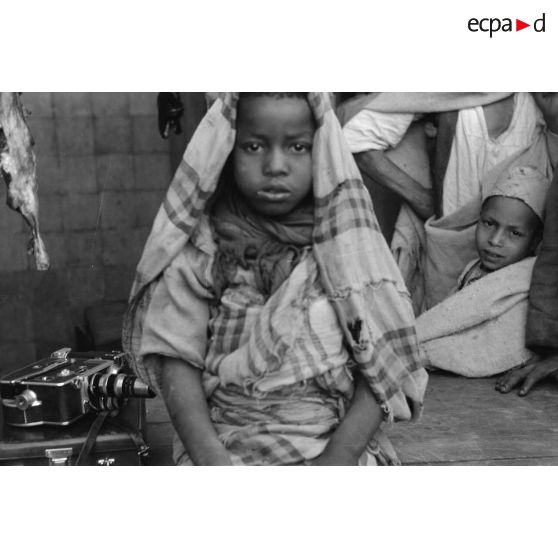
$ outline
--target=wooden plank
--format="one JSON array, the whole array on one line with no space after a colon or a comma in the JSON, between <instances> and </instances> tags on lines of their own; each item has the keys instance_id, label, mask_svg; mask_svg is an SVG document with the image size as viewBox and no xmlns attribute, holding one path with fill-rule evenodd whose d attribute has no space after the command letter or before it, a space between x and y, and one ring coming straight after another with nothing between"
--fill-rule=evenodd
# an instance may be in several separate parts
<instances>
[{"instance_id":1,"label":"wooden plank","mask_svg":"<svg viewBox=\"0 0 558 558\"><path fill-rule=\"evenodd\" d=\"M495 379L470 379L442 373L433 373L430 377L423 416L418 423L398 423L388 430L388 434L404 464L503 464L504 460L526 463L536 461L547 462L558 458L558 388L555 383L536 387L526 398L520 398L514 393L504 395L494 390Z\"/></svg>"},{"instance_id":2,"label":"wooden plank","mask_svg":"<svg viewBox=\"0 0 558 558\"><path fill-rule=\"evenodd\" d=\"M541 457L536 457L538 458L499 459L472 461L437 462L435 463L422 463L402 464L407 467L412 466L417 466L421 467L426 466L558 466L558 457L552 457L547 458Z\"/></svg>"}]
</instances>

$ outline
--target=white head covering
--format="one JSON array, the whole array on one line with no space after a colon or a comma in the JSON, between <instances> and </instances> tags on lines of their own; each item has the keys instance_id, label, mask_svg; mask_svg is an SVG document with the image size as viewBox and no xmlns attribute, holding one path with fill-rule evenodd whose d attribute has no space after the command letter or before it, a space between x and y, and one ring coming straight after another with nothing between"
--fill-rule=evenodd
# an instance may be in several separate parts
<instances>
[{"instance_id":1,"label":"white head covering","mask_svg":"<svg viewBox=\"0 0 558 558\"><path fill-rule=\"evenodd\" d=\"M529 206L540 219L544 222L544 210L546 198L549 187L549 181L542 172L532 166L517 166L508 169L500 175L494 186L483 199L483 202L490 197L497 196L519 199Z\"/></svg>"}]
</instances>

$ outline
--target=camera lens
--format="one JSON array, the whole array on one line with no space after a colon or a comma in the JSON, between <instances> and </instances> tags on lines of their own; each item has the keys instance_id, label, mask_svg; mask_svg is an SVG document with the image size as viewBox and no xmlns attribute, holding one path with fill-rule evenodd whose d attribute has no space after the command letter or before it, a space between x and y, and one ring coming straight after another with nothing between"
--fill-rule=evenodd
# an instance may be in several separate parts
<instances>
[{"instance_id":1,"label":"camera lens","mask_svg":"<svg viewBox=\"0 0 558 558\"><path fill-rule=\"evenodd\" d=\"M129 374L120 373L116 374L106 373L97 373L90 376L89 381L89 390L90 396L95 397L101 396L122 398L137 397L147 398L154 397L155 393L140 379Z\"/></svg>"}]
</instances>

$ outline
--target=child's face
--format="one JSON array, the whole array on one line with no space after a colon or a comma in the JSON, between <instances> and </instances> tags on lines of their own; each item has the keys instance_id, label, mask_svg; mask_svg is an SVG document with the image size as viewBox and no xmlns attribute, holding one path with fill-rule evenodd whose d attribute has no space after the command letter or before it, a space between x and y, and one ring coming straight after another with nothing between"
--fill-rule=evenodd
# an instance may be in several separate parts
<instances>
[{"instance_id":1,"label":"child's face","mask_svg":"<svg viewBox=\"0 0 558 558\"><path fill-rule=\"evenodd\" d=\"M306 198L312 189L312 148L315 126L311 110L305 99L288 97L282 98L247 96L239 100L239 109L237 121L237 135L233 155L233 166L235 179L239 190L253 209L257 212L267 216L280 216L288 214Z\"/></svg>"},{"instance_id":2,"label":"child's face","mask_svg":"<svg viewBox=\"0 0 558 558\"><path fill-rule=\"evenodd\" d=\"M476 231L476 246L482 266L489 271L495 271L513 263L517 262L528 256L535 247L537 239L538 219L531 209L521 200L499 196L495 196L487 199L483 205Z\"/></svg>"}]
</instances>

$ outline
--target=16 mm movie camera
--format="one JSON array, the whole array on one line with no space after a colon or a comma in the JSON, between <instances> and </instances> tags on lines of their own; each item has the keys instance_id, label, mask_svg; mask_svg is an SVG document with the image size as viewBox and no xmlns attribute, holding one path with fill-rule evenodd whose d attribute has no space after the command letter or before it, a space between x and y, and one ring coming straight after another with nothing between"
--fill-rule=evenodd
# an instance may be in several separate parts
<instances>
[{"instance_id":1,"label":"16 mm movie camera","mask_svg":"<svg viewBox=\"0 0 558 558\"><path fill-rule=\"evenodd\" d=\"M88 354L72 353L71 349L65 348L54 352L50 357L38 361L7 375L0 380L0 396L6 423L13 426L68 425L90 411L118 411L128 397L150 398L155 396L154 392L136 376L126 372L124 354L119 352Z\"/></svg>"}]
</instances>

